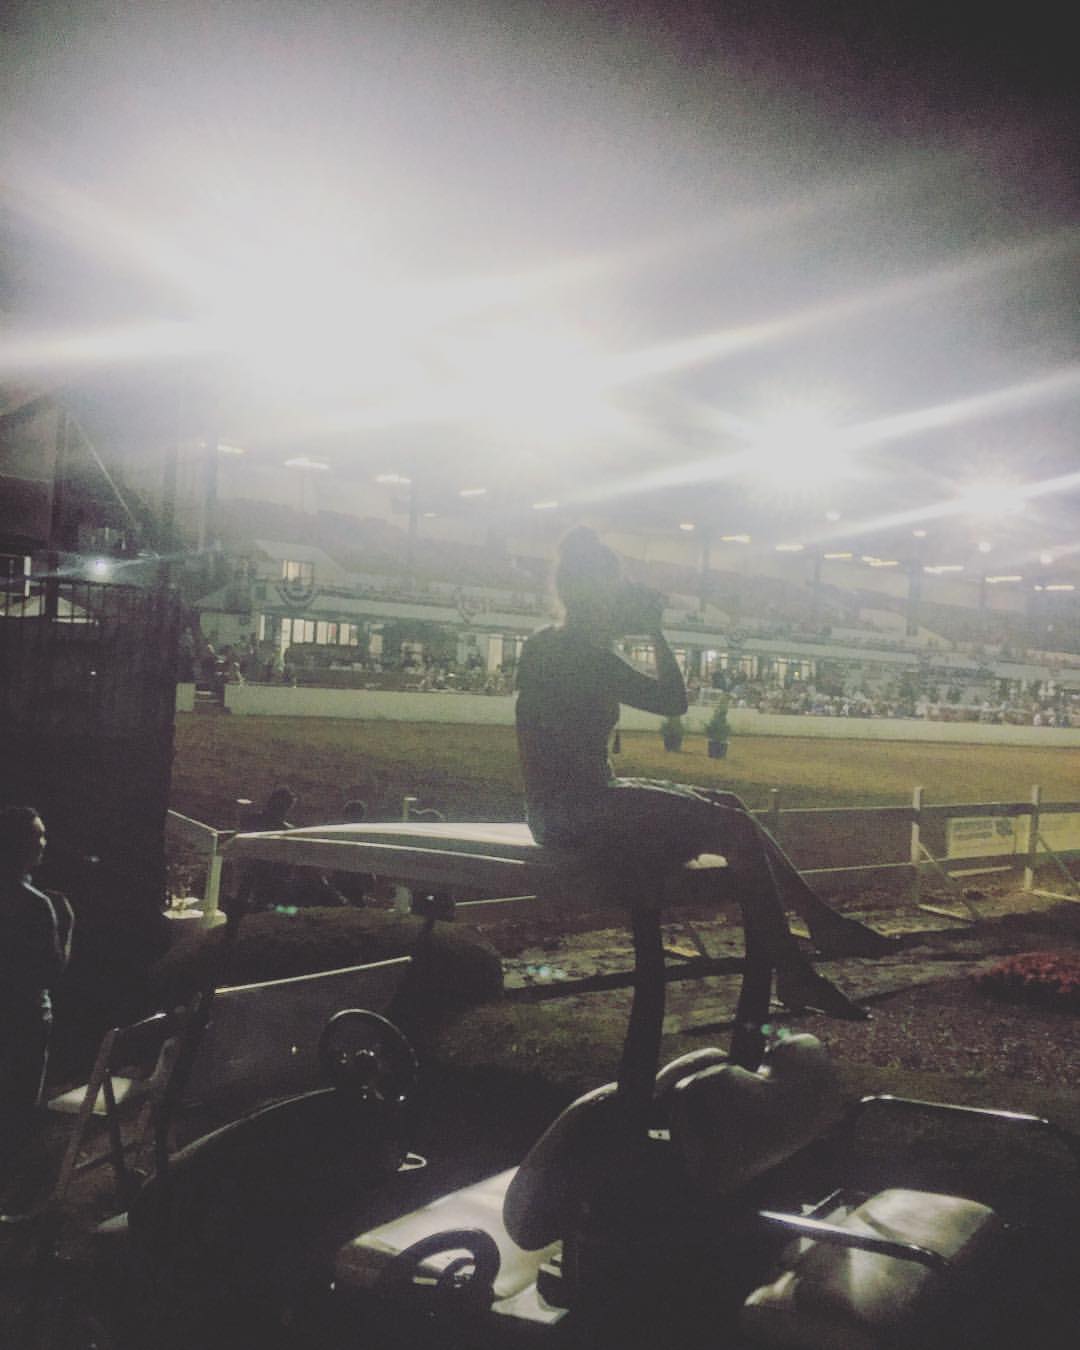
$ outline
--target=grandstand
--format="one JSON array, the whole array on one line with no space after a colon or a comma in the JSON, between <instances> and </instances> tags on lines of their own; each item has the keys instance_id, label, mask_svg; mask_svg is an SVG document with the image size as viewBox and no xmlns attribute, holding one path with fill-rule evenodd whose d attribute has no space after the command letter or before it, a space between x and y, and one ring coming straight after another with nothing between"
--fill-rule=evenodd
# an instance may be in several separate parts
<instances>
[{"instance_id":1,"label":"grandstand","mask_svg":"<svg viewBox=\"0 0 1080 1350\"><path fill-rule=\"evenodd\" d=\"M523 640L550 616L545 555L445 538L410 541L407 531L384 519L351 517L339 512L300 513L275 504L231 501L222 518L231 575L226 583L193 598L200 631L214 646L281 652L280 669L263 658L249 661L243 677L348 687L506 690ZM716 690L746 707L813 714L955 717L976 715L988 720L1071 725L1080 684L1080 646L1075 619L1061 625L1059 646L1038 642L1046 630L1024 613L985 612L923 599L915 625L907 601L875 591L756 574L629 558L626 569L637 580L668 594L665 627L692 685L705 700ZM628 644L628 655L648 663L649 650Z\"/></svg>"}]
</instances>

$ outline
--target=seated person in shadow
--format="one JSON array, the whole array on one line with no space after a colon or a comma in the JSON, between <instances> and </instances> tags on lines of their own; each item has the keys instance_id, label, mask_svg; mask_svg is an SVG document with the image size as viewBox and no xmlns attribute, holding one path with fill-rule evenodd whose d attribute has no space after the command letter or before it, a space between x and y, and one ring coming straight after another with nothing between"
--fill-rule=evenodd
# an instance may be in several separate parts
<instances>
[{"instance_id":1,"label":"seated person in shadow","mask_svg":"<svg viewBox=\"0 0 1080 1350\"><path fill-rule=\"evenodd\" d=\"M554 583L564 612L562 623L536 631L525 643L517 673L517 733L529 825L538 843L601 854L617 861L620 872L661 878L703 853L722 854L729 864L719 875L740 901L747 947L765 954L777 975L777 995L790 1009L814 1008L840 1018L859 1019L868 1015L811 966L788 927L784 905L790 905L806 922L819 953L826 956L883 954L893 948L891 940L835 912L810 889L788 856L734 794L670 782L615 777L607 754L621 703L664 716L682 715L688 708L683 676L662 631L663 597L625 581L618 558L591 529L579 526L562 539ZM648 637L656 653L656 676L634 669L613 651L614 641L631 633Z\"/></svg>"}]
</instances>

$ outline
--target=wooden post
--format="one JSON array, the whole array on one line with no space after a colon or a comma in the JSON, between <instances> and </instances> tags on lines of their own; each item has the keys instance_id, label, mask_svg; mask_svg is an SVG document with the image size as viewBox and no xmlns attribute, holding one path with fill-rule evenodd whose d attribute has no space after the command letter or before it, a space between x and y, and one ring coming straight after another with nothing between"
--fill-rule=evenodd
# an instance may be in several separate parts
<instances>
[{"instance_id":1,"label":"wooden post","mask_svg":"<svg viewBox=\"0 0 1080 1350\"><path fill-rule=\"evenodd\" d=\"M781 842L781 790L773 787L770 791L770 796L768 812L768 828L770 833L777 842Z\"/></svg>"},{"instance_id":2,"label":"wooden post","mask_svg":"<svg viewBox=\"0 0 1080 1350\"><path fill-rule=\"evenodd\" d=\"M1027 862L1024 872L1023 890L1029 892L1034 889L1036 868L1038 863L1038 855L1040 820L1041 786L1033 785L1031 791L1031 808L1029 818L1029 833Z\"/></svg>"},{"instance_id":3,"label":"wooden post","mask_svg":"<svg viewBox=\"0 0 1080 1350\"><path fill-rule=\"evenodd\" d=\"M913 791L910 858L913 871L912 886L912 903L919 904L921 899L921 816L924 790L922 786L916 786Z\"/></svg>"},{"instance_id":4,"label":"wooden post","mask_svg":"<svg viewBox=\"0 0 1080 1350\"><path fill-rule=\"evenodd\" d=\"M207 879L203 899L203 927L213 926L213 918L217 913L219 906L223 860L218 848L218 836L215 832L212 842L208 865Z\"/></svg>"}]
</instances>

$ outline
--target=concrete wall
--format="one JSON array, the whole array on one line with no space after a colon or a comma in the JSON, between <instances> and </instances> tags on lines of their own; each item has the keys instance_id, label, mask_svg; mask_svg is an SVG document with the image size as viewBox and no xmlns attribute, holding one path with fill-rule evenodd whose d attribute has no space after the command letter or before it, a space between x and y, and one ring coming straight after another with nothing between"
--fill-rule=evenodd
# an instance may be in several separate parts
<instances>
[{"instance_id":1,"label":"concrete wall","mask_svg":"<svg viewBox=\"0 0 1080 1350\"><path fill-rule=\"evenodd\" d=\"M514 724L514 701L512 696L303 688L283 686L227 685L225 706L234 714L507 725ZM1042 728L971 723L945 723L912 719L870 719L764 714L745 709L731 709L728 716L735 734L816 738L1055 747L1080 747L1080 728ZM620 721L621 729L657 731L661 718L632 709L624 709ZM684 719L689 731L699 730L710 716L711 708L694 706Z\"/></svg>"}]
</instances>

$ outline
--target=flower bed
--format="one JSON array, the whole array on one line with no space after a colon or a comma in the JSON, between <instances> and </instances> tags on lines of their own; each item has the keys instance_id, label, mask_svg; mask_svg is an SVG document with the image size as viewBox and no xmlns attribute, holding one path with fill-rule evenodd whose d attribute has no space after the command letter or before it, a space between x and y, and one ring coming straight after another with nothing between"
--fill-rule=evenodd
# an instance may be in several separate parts
<instances>
[{"instance_id":1,"label":"flower bed","mask_svg":"<svg viewBox=\"0 0 1080 1350\"><path fill-rule=\"evenodd\" d=\"M1071 1012L1080 1012L1080 951L1067 949L1062 951L1027 952L1010 955L986 970L977 973L974 978L979 989L995 997L1016 1002L1026 1002Z\"/></svg>"}]
</instances>

